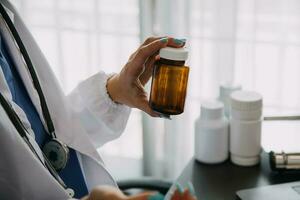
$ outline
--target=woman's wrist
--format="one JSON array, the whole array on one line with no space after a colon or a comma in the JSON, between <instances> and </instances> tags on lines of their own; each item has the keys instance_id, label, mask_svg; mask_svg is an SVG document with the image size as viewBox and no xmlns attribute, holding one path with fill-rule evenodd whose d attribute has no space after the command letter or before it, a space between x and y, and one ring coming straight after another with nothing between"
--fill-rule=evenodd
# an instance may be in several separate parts
<instances>
[{"instance_id":1,"label":"woman's wrist","mask_svg":"<svg viewBox=\"0 0 300 200\"><path fill-rule=\"evenodd\" d=\"M121 93L119 83L119 74L115 74L113 75L109 78L108 79L106 84L107 92L112 101L115 101L113 102L117 103L121 104L120 97L121 96L120 93Z\"/></svg>"}]
</instances>

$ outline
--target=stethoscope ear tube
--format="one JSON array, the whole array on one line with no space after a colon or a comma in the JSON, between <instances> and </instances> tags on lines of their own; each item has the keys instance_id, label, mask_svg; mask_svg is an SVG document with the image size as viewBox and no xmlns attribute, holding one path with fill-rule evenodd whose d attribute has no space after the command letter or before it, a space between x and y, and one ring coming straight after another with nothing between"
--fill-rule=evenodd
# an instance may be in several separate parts
<instances>
[{"instance_id":1,"label":"stethoscope ear tube","mask_svg":"<svg viewBox=\"0 0 300 200\"><path fill-rule=\"evenodd\" d=\"M10 120L13 124L17 130L21 137L28 139L27 137L26 130L26 129L23 124L20 120L18 116L15 112L11 112L12 109L13 111L12 105L6 100L4 96L0 93L0 102L3 108L7 114Z\"/></svg>"},{"instance_id":2,"label":"stethoscope ear tube","mask_svg":"<svg viewBox=\"0 0 300 200\"><path fill-rule=\"evenodd\" d=\"M42 159L36 151L32 144L31 144L27 135L27 131L23 124L14 110L11 105L5 98L0 91L0 103L10 120L13 124L19 134L30 149L44 166L45 167L46 167L59 183L61 185L66 189L67 189L67 187L63 181L59 176L55 170L51 165L49 161L45 155L43 159Z\"/></svg>"}]
</instances>

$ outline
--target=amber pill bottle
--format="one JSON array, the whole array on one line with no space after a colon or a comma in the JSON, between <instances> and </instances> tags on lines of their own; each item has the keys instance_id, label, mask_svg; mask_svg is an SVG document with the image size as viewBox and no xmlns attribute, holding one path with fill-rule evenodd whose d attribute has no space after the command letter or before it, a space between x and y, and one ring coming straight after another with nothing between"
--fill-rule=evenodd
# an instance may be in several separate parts
<instances>
[{"instance_id":1,"label":"amber pill bottle","mask_svg":"<svg viewBox=\"0 0 300 200\"><path fill-rule=\"evenodd\" d=\"M152 80L150 96L150 101L149 99L150 106L153 110L163 114L170 115L177 115L183 113L184 109L187 87L189 71L189 67L185 66L185 62L188 57L188 51L184 48L176 48L166 47L161 49L159 53L160 59L155 64L152 75Z\"/></svg>"}]
</instances>

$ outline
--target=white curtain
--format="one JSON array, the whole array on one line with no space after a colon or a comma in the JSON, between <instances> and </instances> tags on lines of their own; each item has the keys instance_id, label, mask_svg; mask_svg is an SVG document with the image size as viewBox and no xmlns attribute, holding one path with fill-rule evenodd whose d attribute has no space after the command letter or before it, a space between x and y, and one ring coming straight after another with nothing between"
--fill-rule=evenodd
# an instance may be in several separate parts
<instances>
[{"instance_id":1,"label":"white curtain","mask_svg":"<svg viewBox=\"0 0 300 200\"><path fill-rule=\"evenodd\" d=\"M138 0L33 0L11 0L23 18L49 62L66 94L69 92L82 80L101 70L110 73L119 71L128 59L130 54L137 48L140 42L139 17L139 7ZM103 155L124 157L138 159L142 159L142 136L141 111L133 110L126 129L122 137L114 142L108 144L100 150Z\"/></svg>"},{"instance_id":2,"label":"white curtain","mask_svg":"<svg viewBox=\"0 0 300 200\"><path fill-rule=\"evenodd\" d=\"M193 155L194 144L193 139L194 135L193 128L195 119L199 116L200 102L204 99L212 99L218 96L219 84L223 82L234 82L242 84L243 89L254 90L261 93L264 98L264 113L300 113L300 1L296 0L173 0L157 1L151 1L153 6L152 20L151 29L147 29L149 36L153 33L161 35L169 34L179 37L185 37L189 40L190 57L189 64L191 69L190 73L188 97L186 103L185 113L179 117L174 117L172 121L164 120L153 121L144 115L144 170L146 174L171 178L175 178ZM142 5L147 1L141 1Z\"/></svg>"},{"instance_id":3,"label":"white curtain","mask_svg":"<svg viewBox=\"0 0 300 200\"><path fill-rule=\"evenodd\" d=\"M172 121L161 119L153 119L137 111L133 112L126 130L122 137L116 141L109 144L102 149L102 153L109 155L114 155L139 159L143 157L144 169L144 174L158 177L175 178L193 155L193 124L199 113L201 99L218 97L218 87L221 82L236 82L242 84L243 88L258 91L264 96L265 113L274 112L299 112L300 105L300 0L294 0L83 0L12 0L19 10L48 59L62 86L67 93L81 80L101 69L108 72L117 71L124 65L131 52L137 47L141 40L151 35L170 35L187 38L190 51L190 75L188 92L185 111L182 115L173 117Z\"/></svg>"}]
</instances>

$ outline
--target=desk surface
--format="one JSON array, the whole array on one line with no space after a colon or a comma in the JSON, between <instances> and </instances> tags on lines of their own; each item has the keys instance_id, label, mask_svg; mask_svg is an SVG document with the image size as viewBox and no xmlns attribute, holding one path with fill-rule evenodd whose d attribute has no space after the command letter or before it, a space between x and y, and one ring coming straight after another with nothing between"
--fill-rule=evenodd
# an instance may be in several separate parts
<instances>
[{"instance_id":1,"label":"desk surface","mask_svg":"<svg viewBox=\"0 0 300 200\"><path fill-rule=\"evenodd\" d=\"M300 181L300 173L290 173L280 174L271 172L269 165L268 153L263 153L260 165L253 167L241 167L234 165L229 161L218 165L208 165L200 163L194 160L195 159L191 160L180 176L178 182L184 185L189 181L193 183L195 188L196 193L199 200L232 200L236 199L235 193L237 190L267 185L289 182L296 181Z\"/></svg>"}]
</instances>

